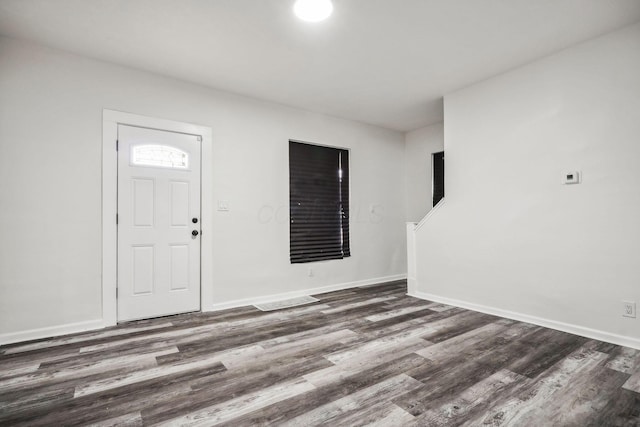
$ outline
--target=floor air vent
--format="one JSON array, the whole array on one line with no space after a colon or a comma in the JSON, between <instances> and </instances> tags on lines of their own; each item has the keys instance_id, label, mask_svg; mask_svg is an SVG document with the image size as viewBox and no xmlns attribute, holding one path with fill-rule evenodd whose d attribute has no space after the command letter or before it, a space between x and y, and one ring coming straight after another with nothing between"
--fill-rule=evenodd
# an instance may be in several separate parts
<instances>
[{"instance_id":1,"label":"floor air vent","mask_svg":"<svg viewBox=\"0 0 640 427\"><path fill-rule=\"evenodd\" d=\"M305 296L296 298L261 304L254 304L254 307L262 311L271 311L293 307L307 304L312 303L319 301L318 299L310 296Z\"/></svg>"}]
</instances>

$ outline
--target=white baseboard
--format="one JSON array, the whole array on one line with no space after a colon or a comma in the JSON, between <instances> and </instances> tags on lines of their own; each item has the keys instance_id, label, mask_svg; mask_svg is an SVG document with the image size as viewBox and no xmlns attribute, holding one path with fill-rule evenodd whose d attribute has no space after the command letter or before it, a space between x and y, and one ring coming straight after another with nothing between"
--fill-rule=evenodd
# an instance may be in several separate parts
<instances>
[{"instance_id":1,"label":"white baseboard","mask_svg":"<svg viewBox=\"0 0 640 427\"><path fill-rule=\"evenodd\" d=\"M101 329L105 327L102 319L94 320L74 323L35 329L10 333L0 334L0 345L3 345L52 337L87 331Z\"/></svg>"},{"instance_id":2,"label":"white baseboard","mask_svg":"<svg viewBox=\"0 0 640 427\"><path fill-rule=\"evenodd\" d=\"M540 326L565 332L622 346L640 349L640 340L630 337L620 335L576 325L538 317L525 314L482 305L422 292L416 291L406 295L422 299L454 306L501 317L533 324Z\"/></svg>"},{"instance_id":3,"label":"white baseboard","mask_svg":"<svg viewBox=\"0 0 640 427\"><path fill-rule=\"evenodd\" d=\"M399 280L403 280L407 278L406 274L389 276L350 282L300 290L251 298L239 299L226 302L213 304L208 307L203 307L201 311L216 311L258 304L269 303L294 298L353 288L366 286Z\"/></svg>"},{"instance_id":4,"label":"white baseboard","mask_svg":"<svg viewBox=\"0 0 640 427\"><path fill-rule=\"evenodd\" d=\"M414 292L417 287L417 281L415 278L409 277L407 279L407 294L410 295Z\"/></svg>"}]
</instances>

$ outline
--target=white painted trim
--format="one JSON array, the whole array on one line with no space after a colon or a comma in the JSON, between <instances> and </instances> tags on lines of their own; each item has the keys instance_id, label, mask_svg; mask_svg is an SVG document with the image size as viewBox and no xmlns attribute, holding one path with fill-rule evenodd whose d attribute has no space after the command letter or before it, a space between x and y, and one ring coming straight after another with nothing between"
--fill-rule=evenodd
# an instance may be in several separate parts
<instances>
[{"instance_id":1,"label":"white painted trim","mask_svg":"<svg viewBox=\"0 0 640 427\"><path fill-rule=\"evenodd\" d=\"M102 295L102 311L104 326L114 326L117 322L116 282L117 274L117 228L115 222L117 210L117 154L114 143L117 139L117 118L108 110L103 110L102 166Z\"/></svg>"},{"instance_id":2,"label":"white painted trim","mask_svg":"<svg viewBox=\"0 0 640 427\"><path fill-rule=\"evenodd\" d=\"M425 216L422 220L421 219L415 227L414 230L415 231L419 230L438 209L445 204L445 198L443 197Z\"/></svg>"},{"instance_id":3,"label":"white painted trim","mask_svg":"<svg viewBox=\"0 0 640 427\"><path fill-rule=\"evenodd\" d=\"M407 276L404 274L356 281L300 290L251 298L240 299L211 305L205 311L217 311L256 304L270 303L298 297L313 295L340 290L352 288L361 287L399 280L404 280Z\"/></svg>"},{"instance_id":4,"label":"white painted trim","mask_svg":"<svg viewBox=\"0 0 640 427\"><path fill-rule=\"evenodd\" d=\"M347 286L341 289L346 289L356 287L365 287L384 284L385 283L403 280L407 280L407 274L403 274L381 277L377 278L360 280L361 281L348 282L341 285L332 285L335 286ZM315 289L321 289L320 287Z\"/></svg>"},{"instance_id":5,"label":"white painted trim","mask_svg":"<svg viewBox=\"0 0 640 427\"><path fill-rule=\"evenodd\" d=\"M416 281L417 273L416 244L416 235L415 230L416 226L416 222L407 222L406 225L407 258L407 292L411 293L416 289L417 279Z\"/></svg>"},{"instance_id":6,"label":"white painted trim","mask_svg":"<svg viewBox=\"0 0 640 427\"><path fill-rule=\"evenodd\" d=\"M105 109L103 109L102 204L102 310L103 314L102 327L111 326L117 324L116 276L117 278L117 228L115 222L115 217L117 210L117 154L115 148L118 123L195 135L202 137L201 152L201 195L209 195L213 193L213 162L212 131L209 127ZM213 301L213 282L212 261L213 241L212 225L213 215L213 201L211 197L201 197L201 261L201 298L201 308Z\"/></svg>"},{"instance_id":7,"label":"white painted trim","mask_svg":"<svg viewBox=\"0 0 640 427\"><path fill-rule=\"evenodd\" d=\"M540 326L565 332L622 346L640 349L640 340L630 337L620 335L576 325L538 317L525 314L482 305L422 292L416 291L406 295L421 299L454 306L501 317L533 324Z\"/></svg>"},{"instance_id":8,"label":"white painted trim","mask_svg":"<svg viewBox=\"0 0 640 427\"><path fill-rule=\"evenodd\" d=\"M0 335L0 345L12 344L15 343L59 336L64 335L100 329L104 328L105 326L101 318L95 320L73 323L23 331L3 334Z\"/></svg>"}]
</instances>

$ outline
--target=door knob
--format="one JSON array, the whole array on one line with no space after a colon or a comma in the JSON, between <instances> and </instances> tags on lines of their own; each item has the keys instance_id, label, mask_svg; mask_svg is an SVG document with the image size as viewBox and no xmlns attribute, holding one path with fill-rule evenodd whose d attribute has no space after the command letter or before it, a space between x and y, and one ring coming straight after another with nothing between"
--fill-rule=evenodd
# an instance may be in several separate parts
<instances>
[{"instance_id":1,"label":"door knob","mask_svg":"<svg viewBox=\"0 0 640 427\"><path fill-rule=\"evenodd\" d=\"M198 236L199 232L197 230L193 230L192 232L192 236Z\"/></svg>"}]
</instances>

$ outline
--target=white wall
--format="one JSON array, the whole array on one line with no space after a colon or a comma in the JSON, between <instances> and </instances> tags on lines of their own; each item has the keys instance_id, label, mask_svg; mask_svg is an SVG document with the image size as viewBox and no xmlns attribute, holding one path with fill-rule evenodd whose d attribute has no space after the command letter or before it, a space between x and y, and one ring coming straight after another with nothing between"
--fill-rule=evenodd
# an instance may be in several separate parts
<instances>
[{"instance_id":1,"label":"white wall","mask_svg":"<svg viewBox=\"0 0 640 427\"><path fill-rule=\"evenodd\" d=\"M230 201L230 212L215 212L213 258L202 261L213 264L215 301L202 301L205 308L244 299L352 282L381 280L406 274L405 217L403 186L404 137L401 133L216 91L170 79L0 37L0 204L0 336L27 336L27 330L65 331L63 326L101 319L101 156L103 108L210 126L213 130L213 193L204 196ZM343 260L291 266L288 256L288 142L289 138L351 149L351 257ZM307 277L308 266L313 266L315 277Z\"/></svg>"},{"instance_id":2,"label":"white wall","mask_svg":"<svg viewBox=\"0 0 640 427\"><path fill-rule=\"evenodd\" d=\"M446 202L417 233L418 290L424 294L545 319L560 327L600 336L640 346L640 319L622 318L622 300L640 301L640 25L636 25L574 47L521 68L464 89L445 97ZM578 185L560 185L563 170L582 170L583 182Z\"/></svg>"},{"instance_id":3,"label":"white wall","mask_svg":"<svg viewBox=\"0 0 640 427\"><path fill-rule=\"evenodd\" d=\"M407 221L414 222L420 221L432 208L432 154L444 150L444 127L443 122L408 132L405 136L405 165L406 179L405 194L407 210Z\"/></svg>"}]
</instances>

